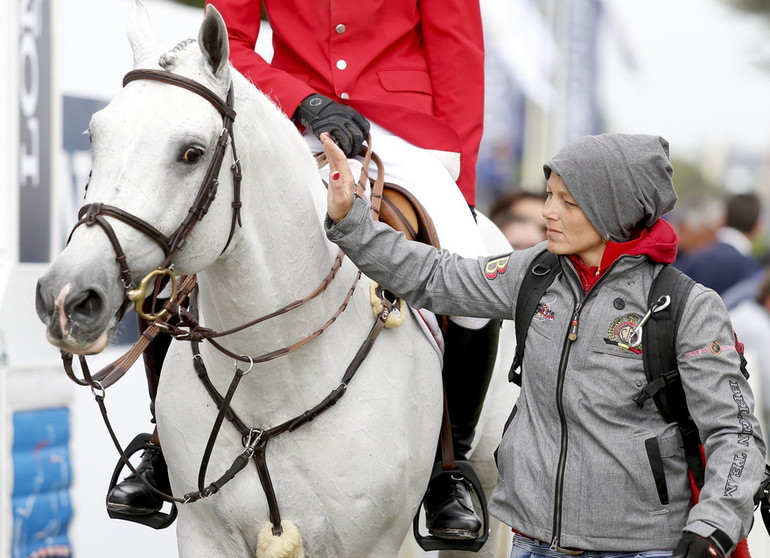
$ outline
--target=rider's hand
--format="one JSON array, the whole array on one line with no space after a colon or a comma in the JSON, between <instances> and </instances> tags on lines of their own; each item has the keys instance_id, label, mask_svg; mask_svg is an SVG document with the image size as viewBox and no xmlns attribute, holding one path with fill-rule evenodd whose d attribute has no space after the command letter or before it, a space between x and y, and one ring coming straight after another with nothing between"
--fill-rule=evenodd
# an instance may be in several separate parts
<instances>
[{"instance_id":1,"label":"rider's hand","mask_svg":"<svg viewBox=\"0 0 770 558\"><path fill-rule=\"evenodd\" d=\"M717 530L712 537L702 537L691 532L685 531L679 541L672 555L672 558L724 558L726 553L732 545L731 541L727 547L729 540L726 534L719 530Z\"/></svg>"},{"instance_id":2,"label":"rider's hand","mask_svg":"<svg viewBox=\"0 0 770 558\"><path fill-rule=\"evenodd\" d=\"M329 183L327 197L327 212L330 218L336 223L341 222L353 206L355 183L345 155L342 150L338 147L328 133L322 133L320 137L329 165Z\"/></svg>"},{"instance_id":3,"label":"rider's hand","mask_svg":"<svg viewBox=\"0 0 770 558\"><path fill-rule=\"evenodd\" d=\"M369 133L370 125L367 119L352 108L319 94L313 94L302 100L293 117L319 138L323 132L329 133L347 157L354 157L361 151L362 145Z\"/></svg>"}]
</instances>

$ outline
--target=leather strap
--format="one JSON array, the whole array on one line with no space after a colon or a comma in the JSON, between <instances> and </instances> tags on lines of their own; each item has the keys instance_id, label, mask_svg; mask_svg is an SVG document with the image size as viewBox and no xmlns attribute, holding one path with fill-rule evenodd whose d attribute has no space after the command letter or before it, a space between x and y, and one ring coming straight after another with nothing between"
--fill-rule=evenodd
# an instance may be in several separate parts
<instances>
[{"instance_id":1,"label":"leather strap","mask_svg":"<svg viewBox=\"0 0 770 558\"><path fill-rule=\"evenodd\" d=\"M120 278L126 292L132 287L133 283L124 252L110 224L103 216L116 218L148 236L164 250L165 258L160 267L164 268L169 265L177 251L183 248L188 238L199 221L203 219L216 195L219 184L218 177L228 144L232 144L232 150L234 162L231 168L233 179L233 211L229 236L222 251L228 247L233 237L236 225L240 225L240 189L242 176L236 152L232 127L236 114L233 108L234 91L230 86L225 102L213 91L195 81L166 71L143 69L128 72L124 78L124 86L135 80L144 79L158 81L182 87L202 97L211 103L222 116L223 128L218 138L212 158L197 194L185 218L172 234L166 235L142 219L114 206L98 203L87 204L80 209L78 222L73 227L70 238L75 229L84 224L88 226L99 225L105 232L115 252L120 268Z\"/></svg>"},{"instance_id":2,"label":"leather strap","mask_svg":"<svg viewBox=\"0 0 770 558\"><path fill-rule=\"evenodd\" d=\"M231 408L230 404L241 378L246 373L238 368L225 397L218 392L211 382L195 341L191 342L196 371L200 380L219 410L206 447L199 472L198 492L185 495L184 500L188 502L213 494L227 481L222 479L204 488L205 476L210 456L224 418L228 419L242 435L246 449L236 460L231 469L235 471L233 475L242 469L240 458L248 452L253 459L267 500L274 535L280 535L282 531L279 506L266 461L266 448L269 440L285 432L291 432L311 421L335 404L347 392L347 387L369 353L376 339L382 330L392 306L383 296L383 310L377 318L368 335L349 364L338 386L329 393L319 404L299 415L280 424L267 429L249 428Z\"/></svg>"},{"instance_id":3,"label":"leather strap","mask_svg":"<svg viewBox=\"0 0 770 558\"><path fill-rule=\"evenodd\" d=\"M439 443L441 450L441 462L443 470L452 470L457 468L455 460L450 417L446 392L444 389L444 401L442 421L441 425Z\"/></svg>"}]
</instances>

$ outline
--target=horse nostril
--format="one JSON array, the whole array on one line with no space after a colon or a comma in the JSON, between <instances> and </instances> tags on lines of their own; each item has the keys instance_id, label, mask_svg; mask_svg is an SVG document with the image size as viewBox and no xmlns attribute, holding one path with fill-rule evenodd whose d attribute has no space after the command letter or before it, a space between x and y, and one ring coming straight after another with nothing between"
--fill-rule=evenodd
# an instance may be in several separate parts
<instances>
[{"instance_id":1,"label":"horse nostril","mask_svg":"<svg viewBox=\"0 0 770 558\"><path fill-rule=\"evenodd\" d=\"M103 306L103 301L101 296L94 290L89 289L80 292L68 298L66 305L67 311L67 315L73 320L80 319L87 320L91 320L97 317L101 313Z\"/></svg>"}]
</instances>

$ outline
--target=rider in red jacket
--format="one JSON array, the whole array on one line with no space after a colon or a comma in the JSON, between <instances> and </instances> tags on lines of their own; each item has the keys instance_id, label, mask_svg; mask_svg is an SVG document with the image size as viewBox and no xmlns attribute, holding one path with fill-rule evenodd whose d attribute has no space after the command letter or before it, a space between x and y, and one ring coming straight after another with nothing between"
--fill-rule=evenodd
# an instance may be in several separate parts
<instances>
[{"instance_id":1,"label":"rider in red jacket","mask_svg":"<svg viewBox=\"0 0 770 558\"><path fill-rule=\"evenodd\" d=\"M305 98L318 93L354 109L369 120L382 126L411 143L423 148L461 154L461 170L457 182L469 205L474 205L477 155L482 133L484 98L484 55L481 19L477 0L426 0L363 2L356 0L268 0L264 2L273 34L273 57L270 64L253 52L259 31L262 3L258 0L209 0L222 14L228 27L233 65L272 99L291 119Z\"/></svg>"},{"instance_id":2,"label":"rider in red jacket","mask_svg":"<svg viewBox=\"0 0 770 558\"><path fill-rule=\"evenodd\" d=\"M413 193L432 215L442 247L472 258L486 253L469 207L475 206L476 163L483 124L484 70L483 34L478 0L264 0L264 5L273 33L273 55L270 63L255 52L263 5L262 0L208 0L224 17L230 40L230 59L233 65L281 108L304 133L312 149L322 151L317 137L327 131L349 158L357 156L370 131L373 145L385 164L386 181L398 183ZM449 405L456 460L467 458L491 374L499 331L499 321L473 320L452 317L447 322L443 377ZM458 475L444 475L431 484L426 495L427 528L434 536L454 539L475 538L482 525L472 506L467 481ZM107 505L127 513L155 513L163 502L137 479L130 477L110 492ZM166 472L160 449L145 453L140 474L154 482ZM157 371L162 354L154 360Z\"/></svg>"}]
</instances>

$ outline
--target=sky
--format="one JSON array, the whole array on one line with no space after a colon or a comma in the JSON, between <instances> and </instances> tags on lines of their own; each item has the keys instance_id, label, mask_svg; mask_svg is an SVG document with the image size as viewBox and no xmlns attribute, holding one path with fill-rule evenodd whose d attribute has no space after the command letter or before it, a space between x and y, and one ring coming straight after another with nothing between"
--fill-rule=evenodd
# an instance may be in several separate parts
<instances>
[{"instance_id":1,"label":"sky","mask_svg":"<svg viewBox=\"0 0 770 558\"><path fill-rule=\"evenodd\" d=\"M731 149L770 154L770 19L738 12L720 0L649 0L634 2L626 0L604 0L608 17L603 43L602 103L606 109L610 131L652 133L664 136L671 144L672 152L694 156ZM636 67L629 67L628 58L621 55L624 49L630 52ZM765 68L758 64L764 57Z\"/></svg>"}]
</instances>

